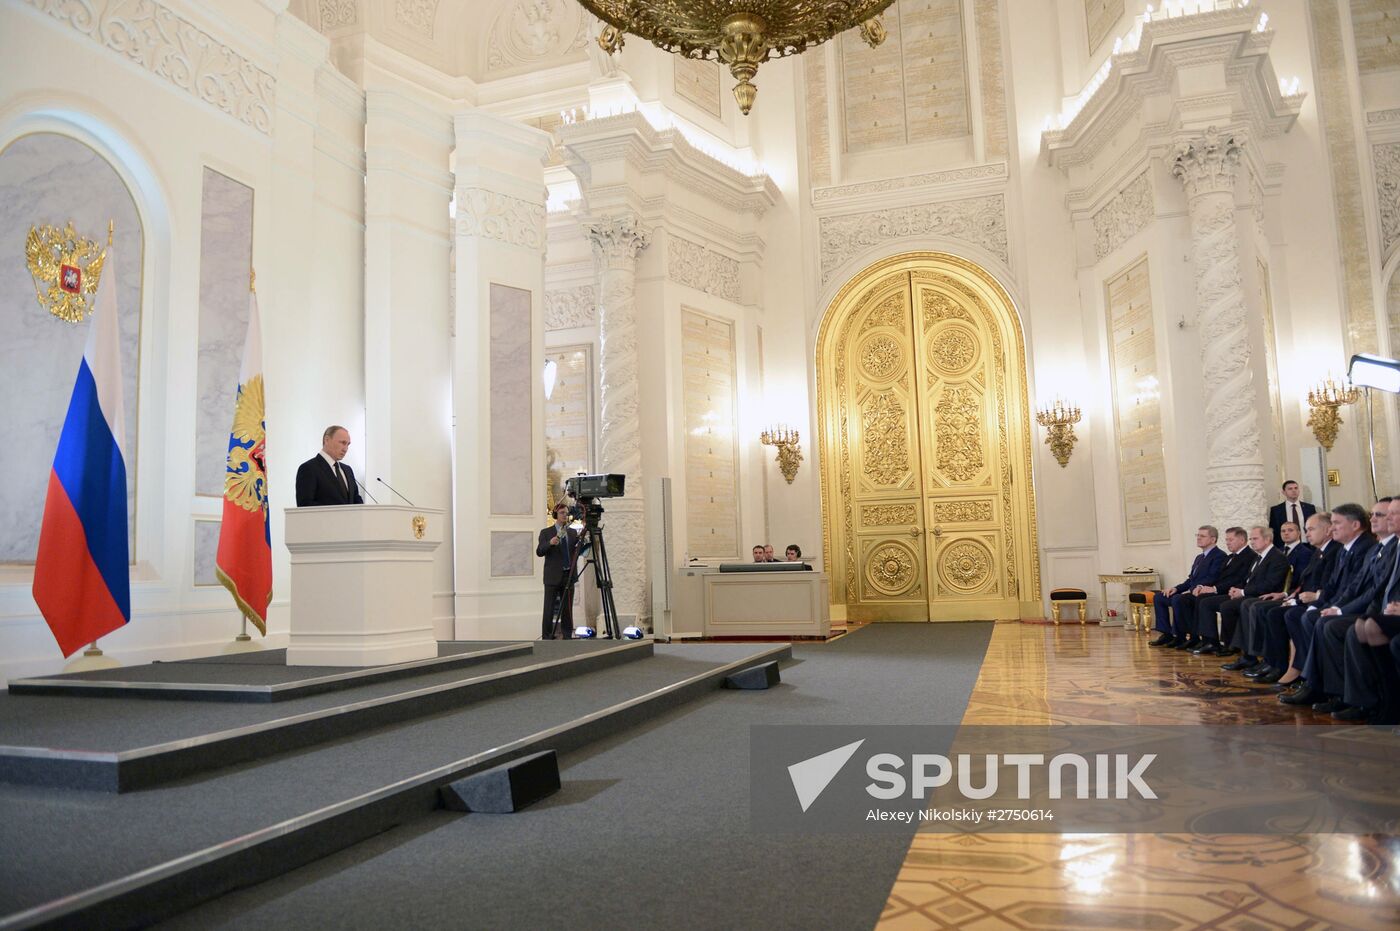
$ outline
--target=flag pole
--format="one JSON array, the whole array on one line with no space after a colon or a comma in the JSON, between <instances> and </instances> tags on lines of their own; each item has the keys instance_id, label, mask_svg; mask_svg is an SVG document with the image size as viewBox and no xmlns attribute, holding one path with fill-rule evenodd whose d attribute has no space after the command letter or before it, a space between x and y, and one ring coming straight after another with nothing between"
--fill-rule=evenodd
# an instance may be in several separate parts
<instances>
[{"instance_id":1,"label":"flag pole","mask_svg":"<svg viewBox=\"0 0 1400 931\"><path fill-rule=\"evenodd\" d=\"M259 651L261 647L255 645L247 631L247 615L240 610L240 618L241 624L240 631L230 643L222 650L223 654ZM255 269L250 265L249 274L249 290L251 295L256 293L255 283L256 279Z\"/></svg>"}]
</instances>

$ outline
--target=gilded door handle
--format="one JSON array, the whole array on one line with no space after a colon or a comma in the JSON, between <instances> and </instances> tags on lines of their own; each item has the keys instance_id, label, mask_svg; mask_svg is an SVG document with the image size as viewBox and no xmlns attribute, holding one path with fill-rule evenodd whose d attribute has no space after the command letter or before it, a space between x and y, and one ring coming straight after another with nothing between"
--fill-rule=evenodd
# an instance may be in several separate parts
<instances>
[{"instance_id":1,"label":"gilded door handle","mask_svg":"<svg viewBox=\"0 0 1400 931\"><path fill-rule=\"evenodd\" d=\"M909 532L910 536L916 538L921 535L923 531L917 527L912 527Z\"/></svg>"},{"instance_id":2,"label":"gilded door handle","mask_svg":"<svg viewBox=\"0 0 1400 931\"><path fill-rule=\"evenodd\" d=\"M932 532L935 537L940 537L942 533L942 529L940 525L935 525Z\"/></svg>"}]
</instances>

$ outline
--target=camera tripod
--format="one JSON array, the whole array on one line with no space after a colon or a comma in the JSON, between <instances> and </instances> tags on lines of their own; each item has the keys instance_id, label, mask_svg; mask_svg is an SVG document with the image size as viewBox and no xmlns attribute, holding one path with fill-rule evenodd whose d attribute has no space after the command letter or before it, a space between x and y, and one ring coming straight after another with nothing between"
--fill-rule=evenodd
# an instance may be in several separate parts
<instances>
[{"instance_id":1,"label":"camera tripod","mask_svg":"<svg viewBox=\"0 0 1400 931\"><path fill-rule=\"evenodd\" d=\"M586 510L584 531L580 534L573 561L591 545L593 552L589 560L594 568L595 582L599 592L604 620L605 636L609 639L621 639L621 632L613 592L613 584L605 547L603 531L595 516ZM574 584L587 568L586 564L576 571L570 565L566 585L555 608L553 628L558 630L564 606L572 600Z\"/></svg>"}]
</instances>

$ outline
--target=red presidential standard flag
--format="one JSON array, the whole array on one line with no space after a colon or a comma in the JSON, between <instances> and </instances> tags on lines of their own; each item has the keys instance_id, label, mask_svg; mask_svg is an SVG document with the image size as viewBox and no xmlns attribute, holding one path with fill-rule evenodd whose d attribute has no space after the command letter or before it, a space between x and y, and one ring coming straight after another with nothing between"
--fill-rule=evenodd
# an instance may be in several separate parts
<instances>
[{"instance_id":1,"label":"red presidential standard flag","mask_svg":"<svg viewBox=\"0 0 1400 931\"><path fill-rule=\"evenodd\" d=\"M272 566L270 538L268 489L265 456L265 407L259 317L255 293L250 291L249 321L228 448L222 522L216 559L217 577L232 595L242 614L265 636L267 611L272 595Z\"/></svg>"}]
</instances>

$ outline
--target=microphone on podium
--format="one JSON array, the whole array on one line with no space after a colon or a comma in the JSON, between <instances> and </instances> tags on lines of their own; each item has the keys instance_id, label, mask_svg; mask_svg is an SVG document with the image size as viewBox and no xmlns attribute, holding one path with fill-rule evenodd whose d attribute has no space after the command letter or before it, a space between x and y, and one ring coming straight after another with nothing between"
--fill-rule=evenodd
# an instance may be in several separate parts
<instances>
[{"instance_id":1,"label":"microphone on podium","mask_svg":"<svg viewBox=\"0 0 1400 931\"><path fill-rule=\"evenodd\" d=\"M357 485L364 494L369 497L371 501L377 504L378 502L368 490L365 483L356 478Z\"/></svg>"},{"instance_id":2,"label":"microphone on podium","mask_svg":"<svg viewBox=\"0 0 1400 931\"><path fill-rule=\"evenodd\" d=\"M380 477L376 477L376 481L388 488L394 495L411 507L415 507L415 505L404 496L398 492Z\"/></svg>"}]
</instances>

